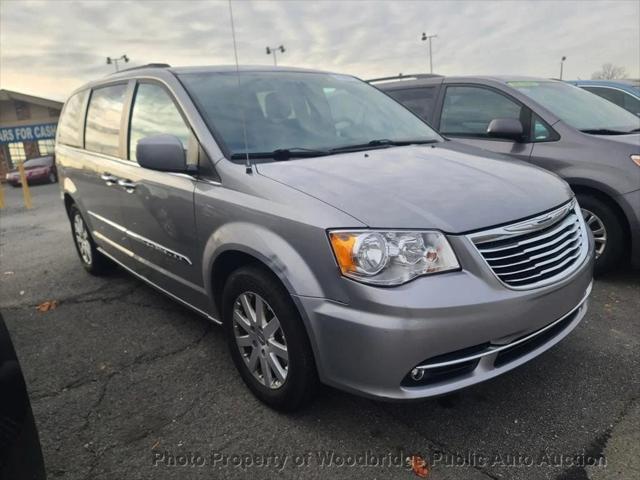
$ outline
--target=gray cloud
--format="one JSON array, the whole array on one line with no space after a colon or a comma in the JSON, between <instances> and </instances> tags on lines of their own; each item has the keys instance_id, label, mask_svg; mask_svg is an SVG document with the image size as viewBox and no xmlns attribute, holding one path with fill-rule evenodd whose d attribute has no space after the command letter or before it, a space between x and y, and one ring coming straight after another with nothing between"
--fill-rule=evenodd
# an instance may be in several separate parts
<instances>
[{"instance_id":1,"label":"gray cloud","mask_svg":"<svg viewBox=\"0 0 640 480\"><path fill-rule=\"evenodd\" d=\"M560 56L567 55L565 71L568 76L586 78L606 61L625 66L632 76L640 77L640 3L636 1L521 1L340 1L233 1L240 62L247 64L264 64L272 61L264 52L264 46L284 44L288 51L278 58L282 64L334 70L366 77L425 71L428 65L426 44L418 39L422 31L439 34L434 41L434 68L442 74L475 74L508 73L557 77ZM0 5L0 81L3 87L61 99L73 88L86 81L110 73L114 67L105 64L105 57L127 53L134 64L165 62L176 65L227 64L234 62L227 1L65 1L34 1L1 0Z\"/></svg>"}]
</instances>

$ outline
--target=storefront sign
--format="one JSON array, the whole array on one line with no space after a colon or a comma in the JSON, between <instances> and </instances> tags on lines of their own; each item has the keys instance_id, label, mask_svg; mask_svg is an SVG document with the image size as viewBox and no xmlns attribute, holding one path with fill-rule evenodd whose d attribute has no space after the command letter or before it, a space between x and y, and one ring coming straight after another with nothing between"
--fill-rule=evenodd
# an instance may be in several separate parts
<instances>
[{"instance_id":1,"label":"storefront sign","mask_svg":"<svg viewBox=\"0 0 640 480\"><path fill-rule=\"evenodd\" d=\"M34 141L55 138L57 123L50 123L48 124L44 124L24 126L8 127L0 127L0 144L5 144L9 143Z\"/></svg>"}]
</instances>

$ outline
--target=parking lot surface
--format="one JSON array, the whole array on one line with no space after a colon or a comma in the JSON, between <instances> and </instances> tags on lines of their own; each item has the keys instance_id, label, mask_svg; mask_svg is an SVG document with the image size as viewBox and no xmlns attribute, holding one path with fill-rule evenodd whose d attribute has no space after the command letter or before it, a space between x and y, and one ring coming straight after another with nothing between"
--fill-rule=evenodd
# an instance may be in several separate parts
<instances>
[{"instance_id":1,"label":"parking lot surface","mask_svg":"<svg viewBox=\"0 0 640 480\"><path fill-rule=\"evenodd\" d=\"M407 467L406 458L416 454L429 461L427 479L639 479L640 434L640 273L626 270L595 282L589 314L571 335L539 358L501 377L450 396L407 404L380 403L325 388L315 403L293 416L276 413L254 399L236 373L226 349L222 330L120 270L105 278L92 277L83 270L76 254L57 185L32 186L34 209L24 210L20 190L4 187L7 206L0 211L0 307L12 336L25 374L41 438L49 478L79 479L250 478L419 478ZM56 309L42 313L35 306L50 299L59 302Z\"/></svg>"}]
</instances>

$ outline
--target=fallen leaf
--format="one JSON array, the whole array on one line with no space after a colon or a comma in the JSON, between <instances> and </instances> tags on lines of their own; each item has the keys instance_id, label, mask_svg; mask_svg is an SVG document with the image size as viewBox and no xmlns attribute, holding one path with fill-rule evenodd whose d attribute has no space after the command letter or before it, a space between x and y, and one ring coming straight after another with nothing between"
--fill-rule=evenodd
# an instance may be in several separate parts
<instances>
[{"instance_id":1,"label":"fallen leaf","mask_svg":"<svg viewBox=\"0 0 640 480\"><path fill-rule=\"evenodd\" d=\"M58 301L56 300L49 300L51 301L46 301L38 305L36 308L39 312L48 312L46 311L54 310L58 305Z\"/></svg>"},{"instance_id":2,"label":"fallen leaf","mask_svg":"<svg viewBox=\"0 0 640 480\"><path fill-rule=\"evenodd\" d=\"M426 478L429 474L429 470L428 465L425 459L418 455L412 455L409 459L410 466L412 470L418 477L422 478Z\"/></svg>"},{"instance_id":3,"label":"fallen leaf","mask_svg":"<svg viewBox=\"0 0 640 480\"><path fill-rule=\"evenodd\" d=\"M153 446L150 448L153 450L157 448L160 444L160 440L157 440Z\"/></svg>"}]
</instances>

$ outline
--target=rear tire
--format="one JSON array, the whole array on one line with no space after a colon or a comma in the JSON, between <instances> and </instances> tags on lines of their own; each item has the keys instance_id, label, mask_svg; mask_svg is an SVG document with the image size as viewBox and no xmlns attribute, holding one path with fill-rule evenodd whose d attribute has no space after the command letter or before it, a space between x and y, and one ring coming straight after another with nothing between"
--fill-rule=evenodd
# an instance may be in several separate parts
<instances>
[{"instance_id":1,"label":"rear tire","mask_svg":"<svg viewBox=\"0 0 640 480\"><path fill-rule=\"evenodd\" d=\"M626 253L626 239L624 227L618 214L608 203L595 196L587 194L578 194L577 198L587 225L594 237L596 251L595 274L600 275L613 270L618 266Z\"/></svg>"},{"instance_id":2,"label":"rear tire","mask_svg":"<svg viewBox=\"0 0 640 480\"><path fill-rule=\"evenodd\" d=\"M69 212L70 223L75 246L83 266L90 274L98 276L104 275L112 270L113 264L108 258L98 251L89 229L82 216L79 210L75 205L71 205Z\"/></svg>"},{"instance_id":3,"label":"rear tire","mask_svg":"<svg viewBox=\"0 0 640 480\"><path fill-rule=\"evenodd\" d=\"M58 181L57 176L55 172L51 171L48 177L49 183L55 183Z\"/></svg>"},{"instance_id":4,"label":"rear tire","mask_svg":"<svg viewBox=\"0 0 640 480\"><path fill-rule=\"evenodd\" d=\"M294 411L309 403L313 398L318 386L318 378L311 346L301 317L289 293L272 273L256 264L240 268L231 274L224 287L222 298L222 316L230 354L245 383L255 396L270 407L282 411Z\"/></svg>"}]
</instances>

